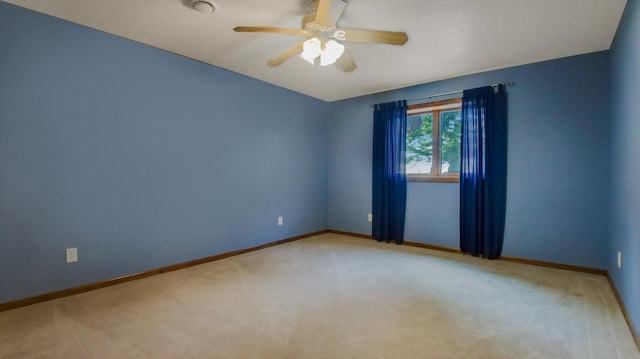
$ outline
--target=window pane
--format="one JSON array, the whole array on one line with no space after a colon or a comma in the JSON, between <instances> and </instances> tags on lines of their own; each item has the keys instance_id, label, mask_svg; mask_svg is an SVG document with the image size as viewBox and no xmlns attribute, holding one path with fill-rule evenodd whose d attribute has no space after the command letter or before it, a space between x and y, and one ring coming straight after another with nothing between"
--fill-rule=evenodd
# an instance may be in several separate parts
<instances>
[{"instance_id":1,"label":"window pane","mask_svg":"<svg viewBox=\"0 0 640 359\"><path fill-rule=\"evenodd\" d=\"M460 168L461 134L461 110L456 110L452 111L440 111L440 172L443 174L460 174Z\"/></svg>"},{"instance_id":2,"label":"window pane","mask_svg":"<svg viewBox=\"0 0 640 359\"><path fill-rule=\"evenodd\" d=\"M411 174L430 174L432 169L433 129L433 113L427 113L423 114L410 116L407 119L406 159L406 173Z\"/></svg>"}]
</instances>

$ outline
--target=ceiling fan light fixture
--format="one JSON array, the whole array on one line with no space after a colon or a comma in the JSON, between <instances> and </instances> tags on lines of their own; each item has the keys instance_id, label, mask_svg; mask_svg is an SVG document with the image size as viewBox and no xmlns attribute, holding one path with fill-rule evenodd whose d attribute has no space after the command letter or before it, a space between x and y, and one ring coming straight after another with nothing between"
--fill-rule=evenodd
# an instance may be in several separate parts
<instances>
[{"instance_id":1,"label":"ceiling fan light fixture","mask_svg":"<svg viewBox=\"0 0 640 359\"><path fill-rule=\"evenodd\" d=\"M311 64L315 64L315 60L320 56L320 66L326 66L335 63L340 56L344 53L345 49L343 45L334 40L327 41L323 44L317 37L313 37L303 43L303 50L300 56L305 60Z\"/></svg>"},{"instance_id":2,"label":"ceiling fan light fixture","mask_svg":"<svg viewBox=\"0 0 640 359\"><path fill-rule=\"evenodd\" d=\"M208 13L206 14L212 13L216 10L215 6L212 2L204 0L193 0L192 3L192 7L199 12L204 13Z\"/></svg>"}]
</instances>

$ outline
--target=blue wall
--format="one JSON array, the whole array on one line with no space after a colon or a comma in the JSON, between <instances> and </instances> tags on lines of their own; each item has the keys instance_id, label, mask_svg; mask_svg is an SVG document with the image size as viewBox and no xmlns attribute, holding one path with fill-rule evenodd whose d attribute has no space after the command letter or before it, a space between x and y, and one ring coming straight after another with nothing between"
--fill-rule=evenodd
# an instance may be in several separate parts
<instances>
[{"instance_id":1,"label":"blue wall","mask_svg":"<svg viewBox=\"0 0 640 359\"><path fill-rule=\"evenodd\" d=\"M640 157L640 0L629 0L617 32L611 51L611 144L612 148L611 157L613 165L610 170L612 187L611 196L611 241L608 253L609 265L608 269L626 305L627 309L636 329L640 329ZM617 251L623 253L621 270L617 266Z\"/></svg>"},{"instance_id":2,"label":"blue wall","mask_svg":"<svg viewBox=\"0 0 640 359\"><path fill-rule=\"evenodd\" d=\"M327 106L325 102L133 42L0 2L0 303L225 252L326 229ZM78 247L79 263L66 264L64 260L66 247ZM284 226L276 226L279 215L284 216Z\"/></svg>"},{"instance_id":3,"label":"blue wall","mask_svg":"<svg viewBox=\"0 0 640 359\"><path fill-rule=\"evenodd\" d=\"M412 99L428 95L513 80L517 85L508 88L509 102L508 192L504 255L605 269L607 265L606 257L608 228L607 219L609 181L608 174L608 94L609 77L608 51L489 72L331 103L331 116L329 132L329 186L328 221L331 229L370 234L371 228L366 215L371 209L372 104L402 99ZM459 239L458 184L432 183L409 183L405 240L458 248Z\"/></svg>"}]
</instances>

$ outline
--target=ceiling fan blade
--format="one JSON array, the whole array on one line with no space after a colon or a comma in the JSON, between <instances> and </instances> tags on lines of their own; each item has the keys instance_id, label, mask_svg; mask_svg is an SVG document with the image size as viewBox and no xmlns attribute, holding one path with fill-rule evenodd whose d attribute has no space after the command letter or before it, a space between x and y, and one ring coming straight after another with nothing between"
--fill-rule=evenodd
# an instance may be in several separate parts
<instances>
[{"instance_id":1,"label":"ceiling fan blade","mask_svg":"<svg viewBox=\"0 0 640 359\"><path fill-rule=\"evenodd\" d=\"M345 72L351 72L358 68L357 67L350 54L346 51L345 51L341 57L336 61L336 65Z\"/></svg>"},{"instance_id":2,"label":"ceiling fan blade","mask_svg":"<svg viewBox=\"0 0 640 359\"><path fill-rule=\"evenodd\" d=\"M345 8L347 4L346 0L318 0L315 21L318 24L325 26L329 28L334 27L338 19L341 15Z\"/></svg>"},{"instance_id":3,"label":"ceiling fan blade","mask_svg":"<svg viewBox=\"0 0 640 359\"><path fill-rule=\"evenodd\" d=\"M344 41L356 42L377 43L397 45L404 45L408 40L408 35L404 32L378 31L374 30L345 29L339 29L334 32L334 37L339 40ZM344 32L343 37L341 32Z\"/></svg>"},{"instance_id":4,"label":"ceiling fan blade","mask_svg":"<svg viewBox=\"0 0 640 359\"><path fill-rule=\"evenodd\" d=\"M239 26L234 28L234 32L261 32L272 33L292 35L299 35L308 36L310 35L308 31L296 29L291 29L272 27L253 27Z\"/></svg>"},{"instance_id":5,"label":"ceiling fan blade","mask_svg":"<svg viewBox=\"0 0 640 359\"><path fill-rule=\"evenodd\" d=\"M300 42L288 50L284 52L277 57L267 62L268 66L272 66L271 67L280 65L290 58L299 54L303 52L303 45L306 40Z\"/></svg>"}]
</instances>

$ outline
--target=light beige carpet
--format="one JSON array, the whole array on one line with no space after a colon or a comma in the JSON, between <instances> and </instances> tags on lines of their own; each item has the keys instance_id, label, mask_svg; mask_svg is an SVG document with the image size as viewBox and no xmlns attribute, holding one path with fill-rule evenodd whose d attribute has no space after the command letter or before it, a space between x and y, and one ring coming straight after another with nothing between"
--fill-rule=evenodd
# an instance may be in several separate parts
<instances>
[{"instance_id":1,"label":"light beige carpet","mask_svg":"<svg viewBox=\"0 0 640 359\"><path fill-rule=\"evenodd\" d=\"M58 300L0 313L0 358L390 358L640 358L638 350L605 277L506 262L482 260L472 257L331 234L326 234L174 272Z\"/></svg>"}]
</instances>

